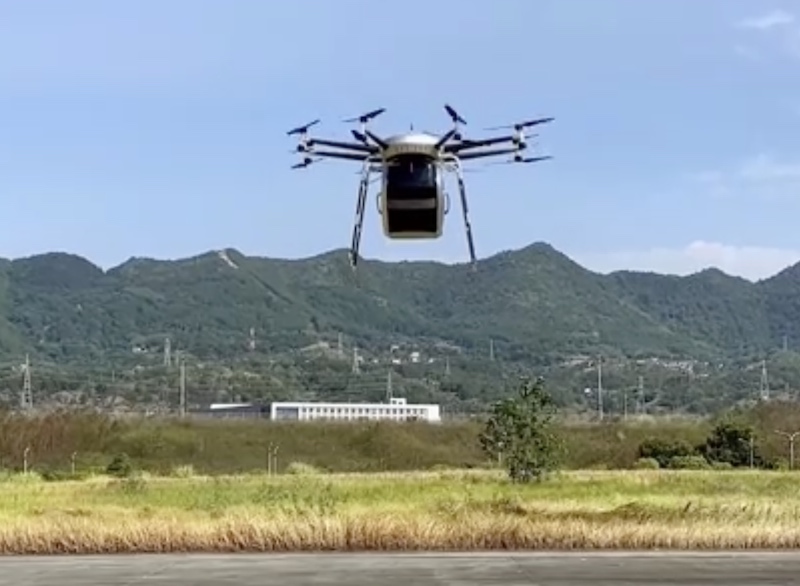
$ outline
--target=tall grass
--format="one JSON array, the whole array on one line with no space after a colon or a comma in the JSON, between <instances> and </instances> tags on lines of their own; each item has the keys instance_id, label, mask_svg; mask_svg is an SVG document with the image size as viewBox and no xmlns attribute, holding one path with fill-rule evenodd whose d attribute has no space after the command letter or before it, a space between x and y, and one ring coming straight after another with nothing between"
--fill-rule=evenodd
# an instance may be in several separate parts
<instances>
[{"instance_id":1,"label":"tall grass","mask_svg":"<svg viewBox=\"0 0 800 586\"><path fill-rule=\"evenodd\" d=\"M0 484L0 553L70 553L199 551L442 550L516 549L783 548L800 546L800 500L796 477L789 473L646 471L564 473L541 485L513 486L492 471L319 475L306 469L303 474L267 477L262 475L176 478L133 477L122 479L95 478L81 482L48 483L37 480L35 475L9 477Z\"/></svg>"},{"instance_id":2,"label":"tall grass","mask_svg":"<svg viewBox=\"0 0 800 586\"><path fill-rule=\"evenodd\" d=\"M475 422L446 423L439 425L420 423L271 423L267 421L191 420L133 418L121 420L85 413L54 413L33 417L11 415L0 418L0 469L22 470L26 460L29 468L42 472L54 469L68 471L74 463L78 470L103 469L116 454L127 453L138 467L157 473L166 473L177 465L187 465L204 474L229 474L265 470L269 467L269 447L277 447L276 468L282 471L292 462L299 461L328 472L408 471L441 467L464 468L485 467L488 463L477 442L482 425ZM711 421L674 419L668 420L646 419L637 421L596 424L564 422L558 430L567 446L566 468L629 468L636 461L639 443L650 437L685 440L692 445L702 443L712 427ZM756 424L759 449L769 459L788 456L788 444L774 430L800 430L800 407L794 404L771 404L762 406L746 415Z\"/></svg>"}]
</instances>

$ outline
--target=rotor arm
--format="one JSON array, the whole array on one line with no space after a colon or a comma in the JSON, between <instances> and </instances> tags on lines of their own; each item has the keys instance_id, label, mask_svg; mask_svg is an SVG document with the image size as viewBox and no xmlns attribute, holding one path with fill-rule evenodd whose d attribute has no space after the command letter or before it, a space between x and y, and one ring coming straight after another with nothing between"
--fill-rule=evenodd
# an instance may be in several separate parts
<instances>
[{"instance_id":1,"label":"rotor arm","mask_svg":"<svg viewBox=\"0 0 800 586\"><path fill-rule=\"evenodd\" d=\"M308 139L307 145L310 147L318 145L346 150L354 151L371 154L377 154L380 150L373 146L352 142L338 141L326 139L315 139Z\"/></svg>"},{"instance_id":2,"label":"rotor arm","mask_svg":"<svg viewBox=\"0 0 800 586\"><path fill-rule=\"evenodd\" d=\"M315 151L308 153L320 157L344 160L349 160L362 162L369 161L371 155L367 155L354 153L331 151L323 150L325 151Z\"/></svg>"},{"instance_id":3,"label":"rotor arm","mask_svg":"<svg viewBox=\"0 0 800 586\"><path fill-rule=\"evenodd\" d=\"M481 152L471 152L458 155L458 159L462 160L468 160L501 155L516 154L525 148L522 144L514 148L492 149Z\"/></svg>"},{"instance_id":4,"label":"rotor arm","mask_svg":"<svg viewBox=\"0 0 800 586\"><path fill-rule=\"evenodd\" d=\"M444 152L452 154L459 153L466 150L500 144L508 142L511 143L515 141L515 135L505 135L507 136L492 137L483 139L469 140L459 143L448 145L444 147Z\"/></svg>"}]
</instances>

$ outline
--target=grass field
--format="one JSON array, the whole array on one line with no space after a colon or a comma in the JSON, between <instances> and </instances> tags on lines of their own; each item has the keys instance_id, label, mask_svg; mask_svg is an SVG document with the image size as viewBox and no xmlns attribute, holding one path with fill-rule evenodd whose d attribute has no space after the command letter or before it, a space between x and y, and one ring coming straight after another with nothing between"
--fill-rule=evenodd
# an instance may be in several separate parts
<instances>
[{"instance_id":1,"label":"grass field","mask_svg":"<svg viewBox=\"0 0 800 586\"><path fill-rule=\"evenodd\" d=\"M541 485L513 486L495 472L439 472L395 474L196 477L110 479L99 477L84 481L44 482L34 477L10 476L0 482L0 553L66 553L212 551L560 549L739 548L792 548L800 546L800 494L797 475L785 472L695 471L647 471L565 473Z\"/></svg>"}]
</instances>

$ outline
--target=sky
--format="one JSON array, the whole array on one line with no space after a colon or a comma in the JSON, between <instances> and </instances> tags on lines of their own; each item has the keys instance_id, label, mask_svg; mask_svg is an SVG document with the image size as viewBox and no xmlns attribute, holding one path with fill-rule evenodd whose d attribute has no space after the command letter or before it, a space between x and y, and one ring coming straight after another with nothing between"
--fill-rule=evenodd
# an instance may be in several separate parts
<instances>
[{"instance_id":1,"label":"sky","mask_svg":"<svg viewBox=\"0 0 800 586\"><path fill-rule=\"evenodd\" d=\"M800 260L800 90L800 2L749 0L496 0L492 2L406 0L385 5L369 0L225 0L0 0L0 257L15 258L51 251L74 252L107 269L131 257L180 258L229 247L256 256L299 258L349 246L358 185L358 163L324 162L297 172L288 129L320 117L318 135L346 139L351 127L342 120L382 106L387 110L370 128L386 136L413 128L442 133L451 127L442 105L450 102L467 121L466 137L489 135L485 128L540 116L555 116L555 121L540 128L532 151L554 159L534 165L471 165L467 185L472 225L479 258L543 240L593 271L631 269L686 274L711 266L752 280L767 277ZM367 258L464 262L469 254L456 199L442 238L435 241L388 241L381 232L373 184L360 251Z\"/></svg>"}]
</instances>

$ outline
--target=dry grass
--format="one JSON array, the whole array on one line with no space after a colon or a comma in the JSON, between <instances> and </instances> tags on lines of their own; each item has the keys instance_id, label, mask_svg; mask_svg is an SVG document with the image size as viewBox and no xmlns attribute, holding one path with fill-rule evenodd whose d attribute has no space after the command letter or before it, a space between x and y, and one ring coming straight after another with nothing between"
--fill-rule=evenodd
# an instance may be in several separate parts
<instances>
[{"instance_id":1,"label":"dry grass","mask_svg":"<svg viewBox=\"0 0 800 586\"><path fill-rule=\"evenodd\" d=\"M220 551L568 549L731 548L795 548L800 546L800 493L796 490L797 476L790 473L647 471L570 473L538 486L512 486L492 472L455 472L365 475L325 475L303 474L288 476L189 477L184 469L178 478L93 479L81 482L43 482L35 478L12 477L0 482L0 553L66 553Z\"/></svg>"}]
</instances>

